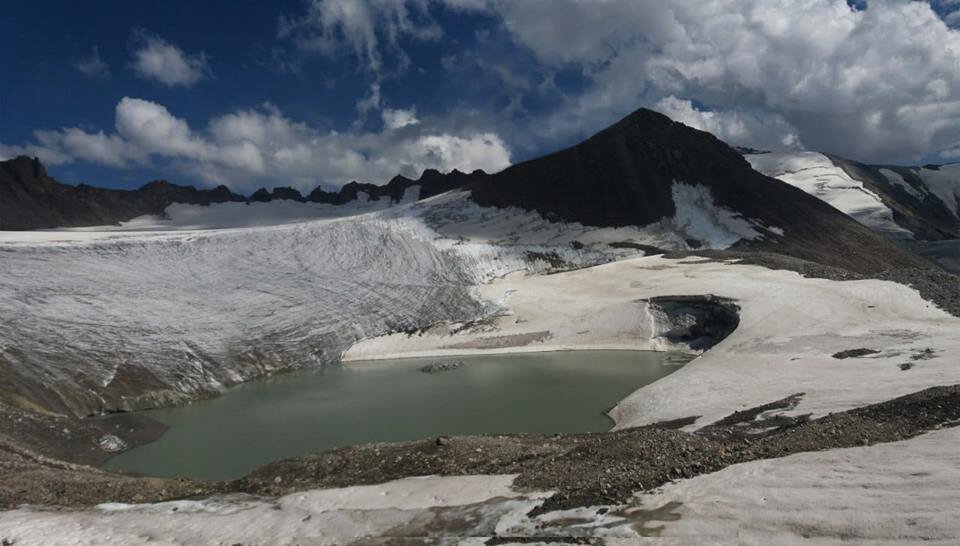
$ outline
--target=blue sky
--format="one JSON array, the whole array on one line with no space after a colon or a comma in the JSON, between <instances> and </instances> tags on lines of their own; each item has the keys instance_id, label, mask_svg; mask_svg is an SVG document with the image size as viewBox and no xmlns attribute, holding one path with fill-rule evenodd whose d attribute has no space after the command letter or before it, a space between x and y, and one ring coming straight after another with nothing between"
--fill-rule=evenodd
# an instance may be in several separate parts
<instances>
[{"instance_id":1,"label":"blue sky","mask_svg":"<svg viewBox=\"0 0 960 546\"><path fill-rule=\"evenodd\" d=\"M960 32L952 29L958 0L939 0L932 3L885 0L848 6L843 0L799 0L781 3L764 0L609 0L602 2L567 0L395 0L179 1L160 2L19 2L6 6L0 24L0 58L5 69L0 92L0 156L39 155L60 180L114 187L135 187L155 178L202 185L224 183L242 192L273 185L335 186L353 179L383 183L396 172L414 176L427 167L495 170L575 142L641 106L652 107L733 143L771 149L804 147L880 163L945 162L960 156Z\"/></svg>"}]
</instances>

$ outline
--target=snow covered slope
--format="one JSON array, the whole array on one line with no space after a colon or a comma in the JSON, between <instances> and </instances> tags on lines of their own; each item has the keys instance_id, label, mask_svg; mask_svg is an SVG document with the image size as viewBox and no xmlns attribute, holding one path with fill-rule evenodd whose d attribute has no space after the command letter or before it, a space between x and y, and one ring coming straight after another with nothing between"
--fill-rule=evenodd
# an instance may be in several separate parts
<instances>
[{"instance_id":1,"label":"snow covered slope","mask_svg":"<svg viewBox=\"0 0 960 546\"><path fill-rule=\"evenodd\" d=\"M960 164L950 164L934 167L923 167L911 169L923 182L930 193L936 197L960 220Z\"/></svg>"},{"instance_id":2,"label":"snow covered slope","mask_svg":"<svg viewBox=\"0 0 960 546\"><path fill-rule=\"evenodd\" d=\"M897 240L939 240L960 238L960 164L916 167L866 165L849 159L812 152L800 151L773 153L747 153L745 156L755 169L771 177L779 179L823 200L884 236Z\"/></svg>"},{"instance_id":3,"label":"snow covered slope","mask_svg":"<svg viewBox=\"0 0 960 546\"><path fill-rule=\"evenodd\" d=\"M825 155L815 152L756 153L745 156L755 169L768 176L779 179L821 199L865 225L888 237L896 239L912 239L914 234L896 223L892 210L886 206L880 196L866 188L862 182L852 178Z\"/></svg>"},{"instance_id":4,"label":"snow covered slope","mask_svg":"<svg viewBox=\"0 0 960 546\"><path fill-rule=\"evenodd\" d=\"M0 331L0 391L22 404L79 414L180 403L272 371L332 362L356 340L397 331L411 331L443 321L464 322L495 312L497 307L477 298L475 286L514 271L536 272L589 266L639 254L637 246L683 249L691 235L721 249L744 237L758 237L751 224L714 205L703 188L677 184L677 216L645 227L599 228L550 221L531 211L479 207L463 192L453 192L418 202L350 216L332 217L365 210L361 205L347 208L288 202L253 204L224 203L201 207L174 205L168 219L140 218L116 229L0 233L3 274L0 278L0 311L17 319ZM291 224L225 229L185 229L190 227L235 225L238 211L263 210L266 214L241 218ZM306 221L310 215L329 217Z\"/></svg>"},{"instance_id":5,"label":"snow covered slope","mask_svg":"<svg viewBox=\"0 0 960 546\"><path fill-rule=\"evenodd\" d=\"M468 322L498 312L498 306L481 297L477 286L513 272L537 273L587 267L659 249L728 248L777 252L860 273L926 266L926 262L881 238L823 202L754 171L738 153L708 133L696 131L655 112L640 109L581 144L492 174L426 171L417 181L398 178L381 187L348 183L337 195L319 192L311 203L279 198L291 192L275 190L269 203L215 202L205 193L205 206L176 204L154 213L152 195L198 190L156 183L136 192L152 214L114 227L68 231L0 232L0 315L17 318L0 331L0 393L22 405L79 414L173 404L220 392L227 386L273 371L332 362L355 341L392 332L410 332L442 322ZM42 171L40 163L21 159L4 165L12 190L35 189L30 180L68 191ZM131 194L107 192L118 200L118 213L129 214Z\"/></svg>"}]
</instances>

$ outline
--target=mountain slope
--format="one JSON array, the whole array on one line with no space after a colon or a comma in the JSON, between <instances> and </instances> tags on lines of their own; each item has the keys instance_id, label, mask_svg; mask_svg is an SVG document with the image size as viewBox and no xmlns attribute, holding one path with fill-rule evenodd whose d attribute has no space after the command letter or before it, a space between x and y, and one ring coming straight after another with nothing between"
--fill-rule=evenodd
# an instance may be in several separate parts
<instances>
[{"instance_id":1,"label":"mountain slope","mask_svg":"<svg viewBox=\"0 0 960 546\"><path fill-rule=\"evenodd\" d=\"M912 240L935 241L960 238L960 164L916 167L868 165L838 156L813 152L798 151L771 153L748 153L744 155L756 170L789 183L827 202L879 233L891 239L908 241Z\"/></svg>"},{"instance_id":2,"label":"mountain slope","mask_svg":"<svg viewBox=\"0 0 960 546\"><path fill-rule=\"evenodd\" d=\"M692 188L705 188L707 198L717 214L755 233L753 237L741 237L736 247L767 250L863 273L906 267L928 267L926 262L883 240L832 207L798 189L756 172L740 154L709 133L697 131L651 110L641 109L574 147L512 167L471 185L473 198L480 206L515 206L567 221L597 226L643 226L678 216L678 207ZM695 227L701 216L680 223ZM701 241L694 241L689 246L700 247Z\"/></svg>"},{"instance_id":3,"label":"mountain slope","mask_svg":"<svg viewBox=\"0 0 960 546\"><path fill-rule=\"evenodd\" d=\"M44 232L0 232L0 314L17 318L0 331L0 393L18 404L77 415L175 404L221 392L227 386L279 370L330 363L358 340L395 332L415 332L439 323L468 323L497 316L502 305L479 298L476 286L517 271L532 274L590 267L656 250L731 249L754 256L775 252L866 274L901 268L925 269L929 264L883 239L830 206L796 188L753 171L743 158L716 138L642 109L578 146L491 175L427 172L417 181L399 177L384 187L349 185L338 193L313 192L309 204L288 188L264 192L271 202L160 205L185 195L212 195L155 184L130 193L96 189L88 203L78 197L85 189L64 190L32 160L15 160L5 186L17 188L32 181L40 187L18 197L26 210L40 210L45 221L68 217L61 208L46 209L36 195L63 190L69 195L68 212L84 211L83 221L138 211L167 218L138 219L122 229ZM204 216L252 214L265 206L285 214L310 206L317 215L292 217L286 226L204 222ZM368 206L371 200L391 203L395 206ZM430 195L462 184L462 190ZM214 225L232 229L198 229Z\"/></svg>"}]
</instances>

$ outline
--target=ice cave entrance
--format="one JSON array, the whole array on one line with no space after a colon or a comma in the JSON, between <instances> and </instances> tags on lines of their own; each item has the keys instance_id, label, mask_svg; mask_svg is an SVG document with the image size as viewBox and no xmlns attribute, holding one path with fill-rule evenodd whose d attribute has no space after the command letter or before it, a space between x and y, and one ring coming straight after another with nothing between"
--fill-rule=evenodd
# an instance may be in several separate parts
<instances>
[{"instance_id":1,"label":"ice cave entrance","mask_svg":"<svg viewBox=\"0 0 960 546\"><path fill-rule=\"evenodd\" d=\"M638 388L674 372L686 359L667 353L628 351L566 351L502 355L353 362L344 366L286 374L247 383L230 390L224 396L182 407L143 412L171 427L161 439L111 458L105 468L158 476L186 476L204 479L233 479L271 461L353 444L412 440L447 435L531 432L551 433L605 431L613 425L604 412ZM420 370L436 362L460 362L464 365L452 370L429 373Z\"/></svg>"}]
</instances>

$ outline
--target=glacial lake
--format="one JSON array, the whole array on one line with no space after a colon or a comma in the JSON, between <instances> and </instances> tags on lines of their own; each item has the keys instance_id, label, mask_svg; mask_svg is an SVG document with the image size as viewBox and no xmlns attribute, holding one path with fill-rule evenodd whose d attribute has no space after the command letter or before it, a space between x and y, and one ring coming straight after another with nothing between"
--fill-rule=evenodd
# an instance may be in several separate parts
<instances>
[{"instance_id":1,"label":"glacial lake","mask_svg":"<svg viewBox=\"0 0 960 546\"><path fill-rule=\"evenodd\" d=\"M221 397L175 408L142 412L171 427L159 440L113 457L103 468L163 477L184 476L205 479L233 479L272 461L354 444L414 440L439 436L520 432L541 433L596 432L608 430L614 425L605 412L633 391L677 370L686 360L676 354L629 351L568 351L519 354L352 362L342 366L284 374L236 386ZM458 369L432 373L421 372L420 367L437 362L464 362Z\"/></svg>"}]
</instances>

